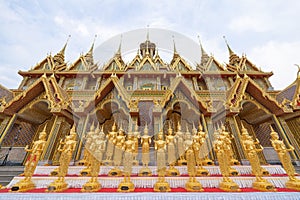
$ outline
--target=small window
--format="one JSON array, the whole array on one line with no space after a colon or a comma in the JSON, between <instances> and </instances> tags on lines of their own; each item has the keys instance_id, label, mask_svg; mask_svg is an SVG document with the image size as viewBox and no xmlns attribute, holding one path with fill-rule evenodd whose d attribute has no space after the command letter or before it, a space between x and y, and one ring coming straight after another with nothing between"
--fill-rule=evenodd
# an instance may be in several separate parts
<instances>
[{"instance_id":1,"label":"small window","mask_svg":"<svg viewBox=\"0 0 300 200\"><path fill-rule=\"evenodd\" d=\"M127 86L127 90L132 90L132 86Z\"/></svg>"}]
</instances>

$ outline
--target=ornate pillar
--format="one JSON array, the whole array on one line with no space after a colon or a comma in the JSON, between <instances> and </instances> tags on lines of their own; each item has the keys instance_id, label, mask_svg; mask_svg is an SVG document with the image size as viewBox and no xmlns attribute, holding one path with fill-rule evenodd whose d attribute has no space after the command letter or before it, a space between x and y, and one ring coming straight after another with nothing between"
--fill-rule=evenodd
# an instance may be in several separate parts
<instances>
[{"instance_id":1,"label":"ornate pillar","mask_svg":"<svg viewBox=\"0 0 300 200\"><path fill-rule=\"evenodd\" d=\"M237 154L237 159L240 159L242 163L246 161L246 159L241 141L240 135L241 135L239 127L235 117L233 116L227 117L227 119L229 123L230 128L234 137L234 139L233 137L235 143L236 149L238 156Z\"/></svg>"},{"instance_id":2,"label":"ornate pillar","mask_svg":"<svg viewBox=\"0 0 300 200\"><path fill-rule=\"evenodd\" d=\"M213 151L213 147L212 143L214 140L214 129L212 121L210 117L204 117L202 113L201 119L202 117L204 131L207 132L208 136L208 137L206 142L209 149L208 148L209 152L209 155L210 159L215 160L216 158L215 152Z\"/></svg>"},{"instance_id":3,"label":"ornate pillar","mask_svg":"<svg viewBox=\"0 0 300 200\"><path fill-rule=\"evenodd\" d=\"M62 123L65 119L64 118L59 116L55 116L54 122L51 128L51 130L47 139L46 145L45 146L45 150L41 156L41 160L44 161L48 162L50 161L52 152L55 151L54 146L55 148L55 143L57 139L59 132L60 129L62 125Z\"/></svg>"},{"instance_id":4,"label":"ornate pillar","mask_svg":"<svg viewBox=\"0 0 300 200\"><path fill-rule=\"evenodd\" d=\"M292 134L288 134L291 133L287 131L289 131L289 129L285 121L284 120L280 120L280 122L276 116L277 115L272 115L273 120L276 127L280 135L287 147L289 147L290 143L289 141L291 141L292 145L296 144ZM297 160L297 157L294 151L291 151L290 154L291 158L293 161ZM283 127L285 128L285 131L281 125L281 123L287 126ZM295 147L298 147L298 145L295 145Z\"/></svg>"},{"instance_id":5,"label":"ornate pillar","mask_svg":"<svg viewBox=\"0 0 300 200\"><path fill-rule=\"evenodd\" d=\"M197 78L196 77L192 77L193 84L195 92L196 91L200 90L199 89L197 81Z\"/></svg>"},{"instance_id":6,"label":"ornate pillar","mask_svg":"<svg viewBox=\"0 0 300 200\"><path fill-rule=\"evenodd\" d=\"M84 134L87 127L88 122L90 117L90 115L87 115L85 118L83 117L80 118L76 128L77 136L78 134L78 142L76 146L74 156L75 160L80 160L82 147L83 145L83 138L85 134Z\"/></svg>"},{"instance_id":7,"label":"ornate pillar","mask_svg":"<svg viewBox=\"0 0 300 200\"><path fill-rule=\"evenodd\" d=\"M10 131L13 126L15 121L17 117L17 114L15 114L11 117L6 117L1 124L0 129L0 144L2 144L2 142L7 133Z\"/></svg>"}]
</instances>

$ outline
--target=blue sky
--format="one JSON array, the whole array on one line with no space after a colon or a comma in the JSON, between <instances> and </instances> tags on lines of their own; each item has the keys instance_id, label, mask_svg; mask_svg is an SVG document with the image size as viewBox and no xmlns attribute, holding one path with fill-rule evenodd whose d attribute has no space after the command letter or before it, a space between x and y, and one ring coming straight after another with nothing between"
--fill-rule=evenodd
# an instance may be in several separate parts
<instances>
[{"instance_id":1,"label":"blue sky","mask_svg":"<svg viewBox=\"0 0 300 200\"><path fill-rule=\"evenodd\" d=\"M107 0L97 1L93 0L85 1L74 0L70 1L51 0L45 1L0 0L0 28L0 84L10 88L17 88L22 78L17 74L17 70L27 70L45 58L50 51L53 55L61 49L66 40L68 35L72 35L66 53L66 60L70 63L74 62L82 52L88 51L96 33L98 35L96 46L113 36L131 30L144 28L148 25L152 28L169 29L185 35L197 42L197 35L201 36L202 43L208 53L212 53L220 63L228 62L228 53L222 36L225 35L232 49L239 55L245 53L250 60L264 71L274 71L274 76L270 79L275 89L283 89L295 80L297 73L297 68L294 64L300 64L300 26L299 19L300 1L268 0L245 0L241 1L233 0L208 0L154 1L135 1L131 0L125 1Z\"/></svg>"}]
</instances>

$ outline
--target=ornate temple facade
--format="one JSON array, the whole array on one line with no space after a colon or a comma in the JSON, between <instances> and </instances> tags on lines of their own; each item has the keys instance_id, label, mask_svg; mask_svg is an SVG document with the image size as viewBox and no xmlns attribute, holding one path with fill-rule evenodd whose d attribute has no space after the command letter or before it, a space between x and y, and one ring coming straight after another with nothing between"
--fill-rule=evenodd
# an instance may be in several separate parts
<instances>
[{"instance_id":1,"label":"ornate temple facade","mask_svg":"<svg viewBox=\"0 0 300 200\"><path fill-rule=\"evenodd\" d=\"M202 150L207 158L216 161L216 155L212 147L215 132L222 124L230 134L235 159L242 163L247 161L241 142L241 133L242 125L247 129L252 137L259 140L265 150L258 154L262 164L271 163L277 163L279 160L270 142L270 125L276 131L287 146L292 145L296 149L290 152L291 159L297 164L300 159L300 76L283 91L274 91L269 80L273 72L265 72L256 66L245 56L238 56L228 45L229 55L229 62L225 65L221 65L214 57L207 54L201 45L201 62L192 67L177 51L174 44L173 58L167 64L160 56L155 43L153 43L147 38L145 42L141 43L138 52L131 62L125 64L119 47L114 56L103 66L99 66L94 62L93 55L94 43L87 53L80 56L76 61L69 65L65 61L65 53L66 45L55 56L49 55L29 71L18 71L23 78L18 89L7 89L1 86L0 125L0 141L3 155L5 149L12 147L11 156L7 159L16 163L24 163L28 155L23 150L26 145L31 146L33 141L37 140L39 133L45 128L47 135L46 148L40 159L44 162L50 164L57 164L59 157L58 147L60 141L70 132L70 128L75 123L80 140L77 144L74 157L75 162L82 158L84 146L84 137L93 123L101 125L106 135L111 130L114 122L118 128L122 127L126 131L134 129L135 123L139 127L138 131L143 132L145 126L149 127L149 135L155 135L160 131L166 133L169 126L176 132L180 123L183 132L190 132L200 124L208 136Z\"/></svg>"}]
</instances>

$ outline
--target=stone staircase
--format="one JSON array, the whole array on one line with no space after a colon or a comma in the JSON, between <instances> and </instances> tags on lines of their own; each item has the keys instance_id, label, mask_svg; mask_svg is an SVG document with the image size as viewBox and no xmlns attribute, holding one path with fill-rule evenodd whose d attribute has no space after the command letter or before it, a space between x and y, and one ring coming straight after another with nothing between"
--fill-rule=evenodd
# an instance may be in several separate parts
<instances>
[{"instance_id":1,"label":"stone staircase","mask_svg":"<svg viewBox=\"0 0 300 200\"><path fill-rule=\"evenodd\" d=\"M20 174L24 172L24 166L0 166L0 185L1 183L4 187L5 186L12 180L14 176L18 176Z\"/></svg>"}]
</instances>

